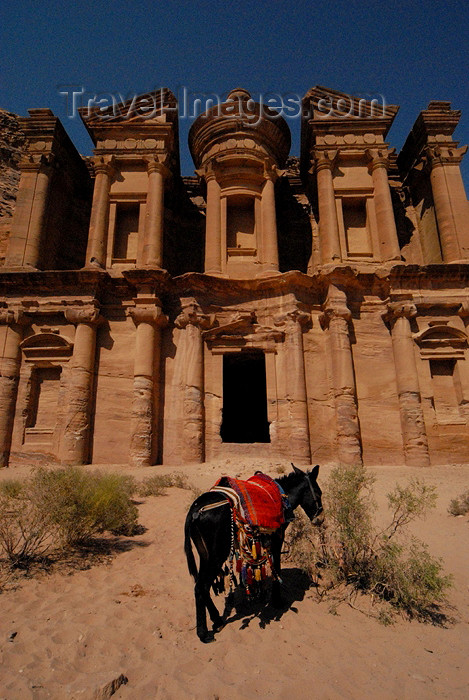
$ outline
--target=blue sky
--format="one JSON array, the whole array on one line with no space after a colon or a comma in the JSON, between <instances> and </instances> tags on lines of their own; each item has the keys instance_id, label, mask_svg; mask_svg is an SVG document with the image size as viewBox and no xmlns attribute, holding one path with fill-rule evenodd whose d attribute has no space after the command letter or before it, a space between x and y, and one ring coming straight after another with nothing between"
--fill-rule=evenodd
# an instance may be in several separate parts
<instances>
[{"instance_id":1,"label":"blue sky","mask_svg":"<svg viewBox=\"0 0 469 700\"><path fill-rule=\"evenodd\" d=\"M240 2L154 1L126 2L122 0L73 3L68 0L24 0L16 4L10 1L3 6L0 18L3 51L0 78L0 106L25 116L29 107L50 107L63 122L74 143L83 154L91 154L92 145L78 117L68 119L64 95L60 95L61 86L82 86L88 95L107 93L130 95L166 85L176 93L183 85L191 92L213 92L225 94L233 87L244 86L255 96L265 92L303 94L314 84L324 85L350 94L380 96L401 107L388 139L399 150L418 113L432 99L450 100L453 107L464 111L455 137L463 144L469 143L468 46L469 3L464 0L426 0L373 2L366 0ZM185 175L194 171L186 143L191 120L185 119L180 123L182 169ZM292 155L299 155L300 121L291 119ZM469 181L469 154L463 169L467 188Z\"/></svg>"}]
</instances>

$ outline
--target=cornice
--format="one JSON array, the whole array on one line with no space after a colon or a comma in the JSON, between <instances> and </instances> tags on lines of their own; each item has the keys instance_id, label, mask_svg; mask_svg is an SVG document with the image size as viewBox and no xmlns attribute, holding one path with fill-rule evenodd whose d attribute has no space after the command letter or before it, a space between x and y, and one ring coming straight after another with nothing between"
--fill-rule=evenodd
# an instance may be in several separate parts
<instances>
[{"instance_id":1,"label":"cornice","mask_svg":"<svg viewBox=\"0 0 469 700\"><path fill-rule=\"evenodd\" d=\"M402 263L368 269L346 265L325 265L312 276L295 270L265 278L243 279L230 279L194 272L174 277L164 270L148 268L125 270L120 278L112 278L105 270L89 269L69 271L0 271L0 296L5 307L19 301L26 311L54 313L73 303L84 303L83 299L97 299L105 306L104 299L117 298L122 303L133 298L142 302L154 297L161 298L163 306L183 297L195 297L205 306L223 308L226 304L292 295L305 304L322 305L326 299L331 284L342 290L354 306L363 304L367 296L385 301L398 302L403 298L411 299L419 308L438 306L458 310L462 303L469 303L469 264L407 265ZM45 302L50 298L50 304L45 309Z\"/></svg>"},{"instance_id":2,"label":"cornice","mask_svg":"<svg viewBox=\"0 0 469 700\"><path fill-rule=\"evenodd\" d=\"M15 292L31 296L40 293L48 293L52 296L57 296L63 293L76 293L77 288L84 294L91 292L97 292L110 278L107 272L98 268L60 271L27 271L20 269L8 268L10 269L0 268L0 294L11 294Z\"/></svg>"}]
</instances>

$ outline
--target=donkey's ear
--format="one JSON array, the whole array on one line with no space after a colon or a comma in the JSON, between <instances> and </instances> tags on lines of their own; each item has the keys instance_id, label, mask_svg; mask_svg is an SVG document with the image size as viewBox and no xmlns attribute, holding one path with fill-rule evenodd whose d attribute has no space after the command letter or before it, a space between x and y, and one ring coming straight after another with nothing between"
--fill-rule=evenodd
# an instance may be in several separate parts
<instances>
[{"instance_id":1,"label":"donkey's ear","mask_svg":"<svg viewBox=\"0 0 469 700\"><path fill-rule=\"evenodd\" d=\"M301 469L297 467L292 463L291 464L295 473L304 476L305 474Z\"/></svg>"},{"instance_id":2,"label":"donkey's ear","mask_svg":"<svg viewBox=\"0 0 469 700\"><path fill-rule=\"evenodd\" d=\"M312 478L317 479L318 474L319 470L319 465L317 465L311 470L310 474Z\"/></svg>"}]
</instances>

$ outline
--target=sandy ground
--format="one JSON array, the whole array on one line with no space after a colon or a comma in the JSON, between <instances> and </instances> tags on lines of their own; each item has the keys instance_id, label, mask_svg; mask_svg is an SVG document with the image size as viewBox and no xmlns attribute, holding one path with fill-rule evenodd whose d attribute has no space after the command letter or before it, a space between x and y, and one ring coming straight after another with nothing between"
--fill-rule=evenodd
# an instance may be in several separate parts
<instances>
[{"instance_id":1,"label":"sandy ground","mask_svg":"<svg viewBox=\"0 0 469 700\"><path fill-rule=\"evenodd\" d=\"M448 501L469 488L469 465L418 470L401 467L380 467L373 470L377 475L376 494L384 509L384 494L397 483L417 474L439 489L438 507L418 528L418 535L429 544L431 553L444 559L445 571L453 573L455 586L449 596L456 621L444 628L400 619L388 628L344 604L334 616L312 590L305 590L295 569L286 567L284 577L292 605L281 615L249 611L233 616L211 645L203 645L196 638L192 582L188 574L182 548L184 517L193 496L188 490L169 489L166 496L146 498L140 506L140 521L147 532L125 541L121 551L112 558L89 569L67 574L58 572L23 581L18 588L0 594L0 700L105 697L94 693L123 673L129 681L112 695L116 700L192 698L210 700L273 698L278 700L355 698L412 699L469 697L469 576L469 524L466 518L448 516ZM198 488L208 488L222 472L247 477L259 465L247 461L180 467ZM20 475L25 470L13 469L1 471L0 479ZM133 472L138 478L163 469L157 467ZM318 482L326 479L330 469L323 467ZM274 476L278 465L262 466ZM223 608L223 598L217 598L218 608Z\"/></svg>"}]
</instances>

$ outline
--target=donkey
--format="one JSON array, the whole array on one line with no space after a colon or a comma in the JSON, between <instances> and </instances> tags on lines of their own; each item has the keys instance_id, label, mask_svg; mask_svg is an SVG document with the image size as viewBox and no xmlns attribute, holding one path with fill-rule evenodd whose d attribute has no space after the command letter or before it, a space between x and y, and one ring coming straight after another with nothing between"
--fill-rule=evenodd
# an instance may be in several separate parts
<instances>
[{"instance_id":1,"label":"donkey","mask_svg":"<svg viewBox=\"0 0 469 700\"><path fill-rule=\"evenodd\" d=\"M223 566L230 554L232 538L232 523L231 506L227 498L222 494L213 491L204 493L196 499L189 509L185 524L185 550L189 571L195 580L196 624L198 638L205 643L214 641L214 634L224 626L224 621L211 598L210 589L222 572ZM323 510L321 498L322 493L317 481L319 468L317 464L311 471L305 472L293 465L293 472L275 480L287 496L292 509L301 506L314 525L319 525L322 521L321 514ZM281 553L287 522L272 533L270 543L272 559L275 573L273 578L271 603L275 607L281 607L282 603L280 586ZM213 624L213 631L209 632L207 628L206 611L207 609ZM198 570L193 552L191 540L196 547L200 561ZM211 509L204 508L216 505Z\"/></svg>"}]
</instances>

